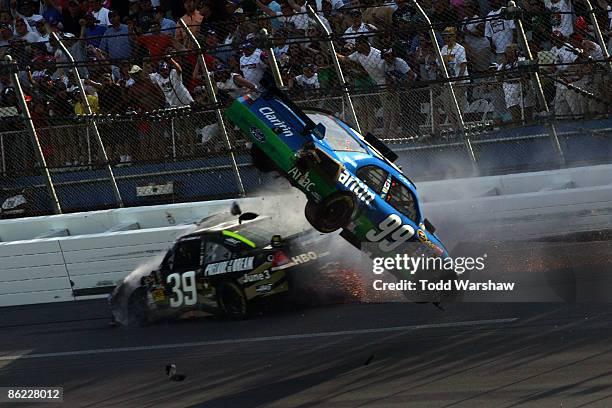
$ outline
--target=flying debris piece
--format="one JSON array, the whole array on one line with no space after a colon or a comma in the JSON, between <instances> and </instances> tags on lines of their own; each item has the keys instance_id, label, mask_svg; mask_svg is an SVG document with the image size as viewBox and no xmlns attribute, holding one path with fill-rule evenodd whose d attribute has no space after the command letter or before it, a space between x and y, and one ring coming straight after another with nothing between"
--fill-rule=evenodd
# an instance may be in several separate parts
<instances>
[{"instance_id":1,"label":"flying debris piece","mask_svg":"<svg viewBox=\"0 0 612 408\"><path fill-rule=\"evenodd\" d=\"M368 365L374 360L375 356L373 353L364 363L363 365L366 366Z\"/></svg>"},{"instance_id":2,"label":"flying debris piece","mask_svg":"<svg viewBox=\"0 0 612 408\"><path fill-rule=\"evenodd\" d=\"M167 377L168 375L169 381L173 381L178 382L185 380L186 376L186 375L181 374L177 374L176 369L176 365L174 364L167 364L165 368L166 373Z\"/></svg>"}]
</instances>

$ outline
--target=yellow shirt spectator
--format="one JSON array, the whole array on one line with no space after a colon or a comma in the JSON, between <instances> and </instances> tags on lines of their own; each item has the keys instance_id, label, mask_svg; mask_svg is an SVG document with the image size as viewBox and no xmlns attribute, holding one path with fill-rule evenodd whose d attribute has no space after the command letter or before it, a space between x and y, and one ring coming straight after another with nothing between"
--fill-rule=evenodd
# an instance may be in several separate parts
<instances>
[{"instance_id":1,"label":"yellow shirt spectator","mask_svg":"<svg viewBox=\"0 0 612 408\"><path fill-rule=\"evenodd\" d=\"M99 101L97 96L91 95L87 95L87 97L92 113L96 114L99 113ZM80 101L75 102L74 110L76 115L82 115L86 114L85 108Z\"/></svg>"}]
</instances>

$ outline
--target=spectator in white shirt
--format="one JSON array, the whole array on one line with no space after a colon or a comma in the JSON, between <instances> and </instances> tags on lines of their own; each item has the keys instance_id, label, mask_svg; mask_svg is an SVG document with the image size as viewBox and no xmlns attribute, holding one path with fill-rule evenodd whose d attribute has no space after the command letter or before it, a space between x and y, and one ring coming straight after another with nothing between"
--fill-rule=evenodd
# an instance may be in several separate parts
<instances>
[{"instance_id":1,"label":"spectator in white shirt","mask_svg":"<svg viewBox=\"0 0 612 408\"><path fill-rule=\"evenodd\" d=\"M372 38L376 33L377 28L373 25L364 23L362 19L362 15L361 11L357 9L353 9L348 13L352 20L352 24L346 30L344 34L344 40L348 43L355 44L356 37L362 38Z\"/></svg>"},{"instance_id":2,"label":"spectator in white shirt","mask_svg":"<svg viewBox=\"0 0 612 408\"><path fill-rule=\"evenodd\" d=\"M559 31L564 37L568 38L573 32L573 17L571 13L571 8L570 3L566 0L544 0L545 7L552 13L551 20L552 31Z\"/></svg>"},{"instance_id":3,"label":"spectator in white shirt","mask_svg":"<svg viewBox=\"0 0 612 408\"><path fill-rule=\"evenodd\" d=\"M219 64L214 71L214 80L217 90L221 91L221 93L226 93L230 98L234 99L243 96L249 91L254 92L258 89L256 86L237 73L232 73L227 65Z\"/></svg>"},{"instance_id":4,"label":"spectator in white shirt","mask_svg":"<svg viewBox=\"0 0 612 408\"><path fill-rule=\"evenodd\" d=\"M158 85L164 93L167 107L178 107L190 105L193 101L193 99L189 92L182 82L182 67L170 57L170 63L163 61L159 63L158 71L148 75L151 81Z\"/></svg>"},{"instance_id":5,"label":"spectator in white shirt","mask_svg":"<svg viewBox=\"0 0 612 408\"><path fill-rule=\"evenodd\" d=\"M519 57L519 50L517 44L509 44L506 49L504 63L498 65L499 79L502 83L506 107L510 113L514 122L521 122L523 111L526 119L530 119L532 115L534 100L532 92L530 92L530 88L522 85L529 83L520 80L525 78L519 72L519 61L524 61L525 57Z\"/></svg>"},{"instance_id":6,"label":"spectator in white shirt","mask_svg":"<svg viewBox=\"0 0 612 408\"><path fill-rule=\"evenodd\" d=\"M576 67L571 64L578 58L579 51L566 42L565 38L559 31L555 31L551 36L551 41L553 45L551 51L555 57L555 64L556 78L570 85L576 80ZM556 89L555 98L553 102L555 115L570 115L568 114L578 115L582 114L582 105L581 97L573 91L567 85L555 81L555 85Z\"/></svg>"},{"instance_id":7,"label":"spectator in white shirt","mask_svg":"<svg viewBox=\"0 0 612 408\"><path fill-rule=\"evenodd\" d=\"M457 35L457 31L455 27L448 27L441 33L445 44L441 51L442 57L450 78L463 77L469 75L467 67L467 61L465 48L456 42ZM451 124L455 130L459 130L459 119L455 111L454 102L448 86L444 86L440 96L442 104ZM460 84L469 82L467 79L460 81L454 81L454 93L461 112L465 109L467 104L466 93L466 88Z\"/></svg>"},{"instance_id":8,"label":"spectator in white shirt","mask_svg":"<svg viewBox=\"0 0 612 408\"><path fill-rule=\"evenodd\" d=\"M97 20L99 20L99 24L104 27L108 27L110 25L109 14L109 9L102 7L100 0L90 0L89 3L92 13Z\"/></svg>"},{"instance_id":9,"label":"spectator in white shirt","mask_svg":"<svg viewBox=\"0 0 612 408\"><path fill-rule=\"evenodd\" d=\"M281 11L279 12L273 10L259 0L256 0L256 5L266 14L271 17L278 17L278 20L284 24L286 28L290 29L292 25L295 31L300 31L303 35L309 24L309 19L307 14L299 13L296 14L295 11L289 3L285 3L281 4Z\"/></svg>"},{"instance_id":10,"label":"spectator in white shirt","mask_svg":"<svg viewBox=\"0 0 612 408\"><path fill-rule=\"evenodd\" d=\"M347 56L338 53L338 57L341 62L347 62L355 65L361 70L365 70L369 76L377 86L384 86L386 82L380 49L379 50L371 46L367 38L362 36L357 38L355 47L356 51ZM357 108L361 126L363 131L370 131L374 129L375 114L378 107L378 97L374 94L357 98Z\"/></svg>"},{"instance_id":11,"label":"spectator in white shirt","mask_svg":"<svg viewBox=\"0 0 612 408\"><path fill-rule=\"evenodd\" d=\"M490 0L491 10L487 15L485 27L485 35L489 40L491 44L491 50L496 56L496 62L499 63L503 62L505 50L508 45L514 42L514 33L515 25L513 20L504 20L501 16L502 12L505 7L501 7L502 1L500 0Z\"/></svg>"},{"instance_id":12,"label":"spectator in white shirt","mask_svg":"<svg viewBox=\"0 0 612 408\"><path fill-rule=\"evenodd\" d=\"M254 44L248 40L242 46L243 54L240 58L240 69L244 78L258 87L260 86L260 82L263 77L265 70L267 66L265 60L267 58L267 54L260 49L256 49Z\"/></svg>"},{"instance_id":13,"label":"spectator in white shirt","mask_svg":"<svg viewBox=\"0 0 612 408\"><path fill-rule=\"evenodd\" d=\"M295 77L290 80L289 85L290 89L297 89L303 93L304 97L308 98L316 95L317 91L320 89L320 85L317 72L316 71L316 66L313 64L308 64L303 67L302 74Z\"/></svg>"}]
</instances>

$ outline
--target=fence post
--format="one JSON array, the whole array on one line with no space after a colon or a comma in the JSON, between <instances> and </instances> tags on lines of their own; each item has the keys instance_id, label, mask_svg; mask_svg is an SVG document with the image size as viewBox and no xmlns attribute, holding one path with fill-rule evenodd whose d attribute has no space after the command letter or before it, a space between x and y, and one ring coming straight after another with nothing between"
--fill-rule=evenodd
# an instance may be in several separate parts
<instances>
[{"instance_id":1,"label":"fence post","mask_svg":"<svg viewBox=\"0 0 612 408\"><path fill-rule=\"evenodd\" d=\"M553 147L559 158L561 164L565 165L565 158L558 137L554 123L550 119L552 116L548 105L546 101L541 82L538 68L533 73L533 77L538 98L540 105L544 110L546 114L548 126L548 131ZM519 38L527 59L533 64L533 56L531 52L527 38L522 25L520 10L513 1L509 1L507 9L509 13L514 13L513 18Z\"/></svg>"},{"instance_id":2,"label":"fence post","mask_svg":"<svg viewBox=\"0 0 612 408\"><path fill-rule=\"evenodd\" d=\"M41 169L41 174L47 186L50 196L55 214L62 214L62 209L59 201L56 192L40 143L37 132L34 125L19 79L17 66L16 64L10 55L6 55L5 59L11 67L10 68L11 77L21 109L28 131L30 135L35 154Z\"/></svg>"},{"instance_id":3,"label":"fence post","mask_svg":"<svg viewBox=\"0 0 612 408\"><path fill-rule=\"evenodd\" d=\"M279 69L277 60L272 46L269 40L269 34L266 28L261 28L260 32L264 40L264 43L266 47L266 51L268 52L270 66L276 86L280 89L284 89L285 88L283 80Z\"/></svg>"},{"instance_id":4,"label":"fence post","mask_svg":"<svg viewBox=\"0 0 612 408\"><path fill-rule=\"evenodd\" d=\"M612 69L612 61L610 61L610 55L607 49L607 46L605 42L598 22L596 17L595 12L590 1L591 0L584 0L588 11L591 22L594 28L599 47L601 47L605 60L609 62L607 64L609 72Z\"/></svg>"},{"instance_id":5,"label":"fence post","mask_svg":"<svg viewBox=\"0 0 612 408\"><path fill-rule=\"evenodd\" d=\"M93 135L98 145L103 160L105 164L107 174L111 184L115 198L118 207L123 207L123 201L111 166L109 162L105 147L99 132L96 121L92 120ZM81 98L82 104L87 115L92 115L92 111L85 91L79 71L76 66L76 63L72 55L56 33L52 33L52 37L56 40L62 51L64 53L73 69L73 70Z\"/></svg>"},{"instance_id":6,"label":"fence post","mask_svg":"<svg viewBox=\"0 0 612 408\"><path fill-rule=\"evenodd\" d=\"M458 103L452 82L449 75L432 25L429 16L424 11L417 0L412 0L414 3L420 15L424 20L429 28L429 35L437 57L442 74L447 83L452 101L452 106L455 111L461 132L464 138L464 143L474 171L478 171L478 163L470 140L465 130L465 125L462 113Z\"/></svg>"},{"instance_id":7,"label":"fence post","mask_svg":"<svg viewBox=\"0 0 612 408\"><path fill-rule=\"evenodd\" d=\"M5 175L6 173L6 164L5 157L4 138L3 133L0 133L0 155L2 163L2 174Z\"/></svg>"},{"instance_id":8,"label":"fence post","mask_svg":"<svg viewBox=\"0 0 612 408\"><path fill-rule=\"evenodd\" d=\"M235 175L236 181L239 191L240 196L245 197L245 190L238 168L237 163L230 139L223 119L223 115L218 102L216 95L204 57L203 51L199 42L195 36L191 31L183 19L181 18L179 22L186 34L194 44L197 51L199 63L201 64L204 75L204 82L210 98L214 105L219 127L221 131L229 153L231 162Z\"/></svg>"},{"instance_id":9,"label":"fence post","mask_svg":"<svg viewBox=\"0 0 612 408\"><path fill-rule=\"evenodd\" d=\"M335 47L331 38L331 34L318 15L308 3L306 6L308 13L316 22L318 26L325 34L325 39L331 58L333 62L337 77L340 82L343 95L343 101L347 101L346 102L350 118L355 129L361 134L361 130L348 87L339 60L337 56Z\"/></svg>"}]
</instances>

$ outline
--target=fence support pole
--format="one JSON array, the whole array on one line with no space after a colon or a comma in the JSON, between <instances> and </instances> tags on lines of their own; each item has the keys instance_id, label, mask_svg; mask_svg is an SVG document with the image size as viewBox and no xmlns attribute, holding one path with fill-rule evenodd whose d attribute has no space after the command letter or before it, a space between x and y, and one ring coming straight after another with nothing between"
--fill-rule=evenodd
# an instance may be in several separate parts
<instances>
[{"instance_id":1,"label":"fence support pole","mask_svg":"<svg viewBox=\"0 0 612 408\"><path fill-rule=\"evenodd\" d=\"M223 115L218 102L217 98L204 57L203 51L199 42L189 28L185 21L181 18L179 22L183 29L195 46L198 56L198 60L202 67L204 74L204 82L210 98L214 106L219 126L229 153L232 167L233 168L240 196L245 197L245 189L240 175L232 145L224 122Z\"/></svg>"},{"instance_id":2,"label":"fence support pole","mask_svg":"<svg viewBox=\"0 0 612 408\"><path fill-rule=\"evenodd\" d=\"M123 207L124 205L112 168L109 162L105 147L99 132L96 121L92 120L93 135L100 150L100 153L105 164L105 167L115 198L118 207ZM73 69L73 70L81 98L81 102L87 115L92 115L92 112L79 71L76 66L74 58L60 38L56 33L51 33L54 39L56 40L62 51L67 58Z\"/></svg>"},{"instance_id":3,"label":"fence support pole","mask_svg":"<svg viewBox=\"0 0 612 408\"><path fill-rule=\"evenodd\" d=\"M276 86L280 89L284 89L285 88L283 80L279 69L277 60L271 43L269 40L269 34L267 29L263 28L259 31L263 38L269 58L268 60Z\"/></svg>"},{"instance_id":4,"label":"fence support pole","mask_svg":"<svg viewBox=\"0 0 612 408\"><path fill-rule=\"evenodd\" d=\"M308 13L316 22L318 26L325 34L325 41L327 45L330 56L334 64L335 71L342 88L343 98L346 102L350 119L354 128L361 134L361 130L349 90L348 85L346 82L336 51L334 44L331 38L331 34L318 15L308 3L306 6Z\"/></svg>"},{"instance_id":5,"label":"fence support pole","mask_svg":"<svg viewBox=\"0 0 612 408\"><path fill-rule=\"evenodd\" d=\"M593 26L598 43L602 50L602 52L607 63L608 70L611 71L612 69L612 61L610 61L610 55L607 49L606 43L605 42L598 22L596 17L595 12L590 1L591 0L583 0L585 2L591 23Z\"/></svg>"},{"instance_id":6,"label":"fence support pole","mask_svg":"<svg viewBox=\"0 0 612 408\"><path fill-rule=\"evenodd\" d=\"M533 72L533 81L535 84L538 100L540 105L546 114L548 131L553 147L560 161L561 165L565 165L565 158L558 137L554 123L551 120L552 115L549 107L546 101L541 82L538 70ZM515 5L514 1L510 1L508 5L509 12L514 12L513 19L515 23L516 29L527 59L533 64L533 56L529 47L528 41L522 25L520 10Z\"/></svg>"},{"instance_id":7,"label":"fence support pole","mask_svg":"<svg viewBox=\"0 0 612 408\"><path fill-rule=\"evenodd\" d=\"M447 82L448 87L452 101L452 107L455 112L461 133L463 135L465 147L472 165L474 171L478 171L478 163L470 140L465 130L465 125L462 113L458 103L452 82L449 75L432 25L429 16L426 14L417 0L412 0L414 3L420 15L424 20L429 28L429 35L437 57L442 75Z\"/></svg>"},{"instance_id":8,"label":"fence support pole","mask_svg":"<svg viewBox=\"0 0 612 408\"><path fill-rule=\"evenodd\" d=\"M62 214L62 209L59 201L56 192L40 143L37 132L34 125L19 79L17 66L16 64L10 55L6 55L5 59L10 66L11 77L21 109L21 111L31 138L32 145L37 159L40 166L40 170L48 190L54 211L55 214Z\"/></svg>"}]
</instances>

